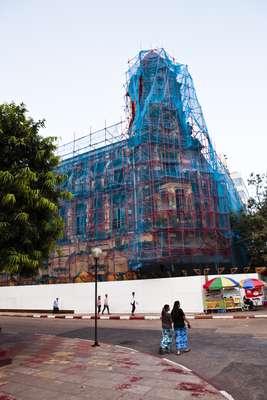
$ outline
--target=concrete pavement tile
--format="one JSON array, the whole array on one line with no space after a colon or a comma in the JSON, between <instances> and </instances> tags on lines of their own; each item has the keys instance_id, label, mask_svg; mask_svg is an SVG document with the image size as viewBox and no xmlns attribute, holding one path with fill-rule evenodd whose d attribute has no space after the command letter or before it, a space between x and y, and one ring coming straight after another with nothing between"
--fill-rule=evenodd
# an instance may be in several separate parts
<instances>
[{"instance_id":1,"label":"concrete pavement tile","mask_svg":"<svg viewBox=\"0 0 267 400\"><path fill-rule=\"evenodd\" d=\"M72 379L73 379L72 382L83 385L88 385L89 381L90 383L91 375L89 373L86 375L80 376L76 376L78 375L71 377L73 376L67 376ZM70 380L67 381L71 382Z\"/></svg>"},{"instance_id":2,"label":"concrete pavement tile","mask_svg":"<svg viewBox=\"0 0 267 400\"><path fill-rule=\"evenodd\" d=\"M151 376L141 380L138 384L146 386L153 388L161 388L166 386L169 388L175 389L178 383L188 383L190 384L195 382L194 377L188 376L183 377L183 380L180 376L180 380L178 377L176 380L167 381L162 376L161 379L155 379L154 375L149 375Z\"/></svg>"},{"instance_id":3,"label":"concrete pavement tile","mask_svg":"<svg viewBox=\"0 0 267 400\"><path fill-rule=\"evenodd\" d=\"M140 395L144 395L150 391L153 386L144 386L135 384L128 382L130 383L121 384L116 386L116 389L121 392L123 393L124 391L129 392Z\"/></svg>"},{"instance_id":4,"label":"concrete pavement tile","mask_svg":"<svg viewBox=\"0 0 267 400\"><path fill-rule=\"evenodd\" d=\"M204 382L197 376L192 374L185 374L173 373L169 372L169 373L165 371L165 374L164 371L161 375L161 379L166 381L179 383L180 382L185 382L193 384L200 384Z\"/></svg>"},{"instance_id":5,"label":"concrete pavement tile","mask_svg":"<svg viewBox=\"0 0 267 400\"><path fill-rule=\"evenodd\" d=\"M75 362L82 363L86 363L87 361L91 356L89 355L83 355L85 356L79 355L78 357L76 354L74 358Z\"/></svg>"},{"instance_id":6,"label":"concrete pavement tile","mask_svg":"<svg viewBox=\"0 0 267 400\"><path fill-rule=\"evenodd\" d=\"M86 350L84 351L80 350L82 351L75 351L74 353L74 357L77 358L86 358L90 357L90 353L87 351Z\"/></svg>"},{"instance_id":7,"label":"concrete pavement tile","mask_svg":"<svg viewBox=\"0 0 267 400\"><path fill-rule=\"evenodd\" d=\"M97 369L100 370L104 371L108 369L107 368L111 367L113 365L109 362L99 361L92 360L89 360L87 363L87 365Z\"/></svg>"},{"instance_id":8,"label":"concrete pavement tile","mask_svg":"<svg viewBox=\"0 0 267 400\"><path fill-rule=\"evenodd\" d=\"M38 369L42 366L41 364L33 362L24 361L20 363L20 365L28 368L37 370Z\"/></svg>"},{"instance_id":9,"label":"concrete pavement tile","mask_svg":"<svg viewBox=\"0 0 267 400\"><path fill-rule=\"evenodd\" d=\"M51 359L47 361L43 364L46 365L51 365L56 364L67 365L71 363L71 359L65 360L62 359L62 360Z\"/></svg>"},{"instance_id":10,"label":"concrete pavement tile","mask_svg":"<svg viewBox=\"0 0 267 400\"><path fill-rule=\"evenodd\" d=\"M88 381L90 385L90 379L98 379L99 381L100 382L104 380L111 380L114 382L118 382L123 381L126 379L126 375L124 374L119 373L115 373L112 371L107 371L103 374L101 371L95 370L90 370L90 372L88 376Z\"/></svg>"},{"instance_id":11,"label":"concrete pavement tile","mask_svg":"<svg viewBox=\"0 0 267 400\"><path fill-rule=\"evenodd\" d=\"M54 365L52 366L56 365L61 364L61 361L57 360L59 359L52 358L47 359L42 365L42 368L45 368L47 366ZM70 363L70 361L67 361L67 363ZM65 365L66 361L66 359L64 362Z\"/></svg>"},{"instance_id":12,"label":"concrete pavement tile","mask_svg":"<svg viewBox=\"0 0 267 400\"><path fill-rule=\"evenodd\" d=\"M11 373L9 377L9 381L12 382L26 384L31 384L32 380L34 383L35 379L33 376L34 375L26 375L19 373Z\"/></svg>"},{"instance_id":13,"label":"concrete pavement tile","mask_svg":"<svg viewBox=\"0 0 267 400\"><path fill-rule=\"evenodd\" d=\"M189 391L187 399L191 399L208 400L225 400L225 397L221 397L223 396L219 393L215 394L203 394L197 395L191 392L191 394ZM180 395L180 392L179 393Z\"/></svg>"},{"instance_id":14,"label":"concrete pavement tile","mask_svg":"<svg viewBox=\"0 0 267 400\"><path fill-rule=\"evenodd\" d=\"M174 373L170 373L156 372L151 373L151 369L150 371L144 371L140 372L140 376L141 376L145 379L152 379L156 382L159 382L163 380L170 383L173 382L179 382L180 380L180 375ZM196 378L198 380L199 378L189 374L190 375L182 375L183 378L181 379L186 380L188 376L190 381L193 380L194 383ZM134 372L132 371L128 371L128 374L132 374ZM136 373L138 371L135 371L135 375Z\"/></svg>"},{"instance_id":15,"label":"concrete pavement tile","mask_svg":"<svg viewBox=\"0 0 267 400\"><path fill-rule=\"evenodd\" d=\"M21 393L28 388L28 386L20 383L13 383L9 382L1 386L0 391L3 391L9 393L13 395L16 395L17 393Z\"/></svg>"},{"instance_id":16,"label":"concrete pavement tile","mask_svg":"<svg viewBox=\"0 0 267 400\"><path fill-rule=\"evenodd\" d=\"M131 392L125 392L121 394L120 400L161 400L161 398L159 397L154 397L148 396L146 393L144 396L140 396L140 394L136 394ZM176 399L179 400L179 398Z\"/></svg>"},{"instance_id":17,"label":"concrete pavement tile","mask_svg":"<svg viewBox=\"0 0 267 400\"><path fill-rule=\"evenodd\" d=\"M7 366L2 366L1 369L1 376L3 376L9 372L9 371L12 367L12 365L5 365Z\"/></svg>"},{"instance_id":18,"label":"concrete pavement tile","mask_svg":"<svg viewBox=\"0 0 267 400\"><path fill-rule=\"evenodd\" d=\"M153 370L153 372L161 372L161 368L153 365L154 366L148 365L144 365L130 366L126 364L125 363L126 369L128 366L128 369L133 369L139 373L142 374L141 370L142 371L146 371L151 372L152 368Z\"/></svg>"},{"instance_id":19,"label":"concrete pavement tile","mask_svg":"<svg viewBox=\"0 0 267 400\"><path fill-rule=\"evenodd\" d=\"M192 399L195 397L190 397L187 395L192 395L188 392L182 391L178 391L174 389L166 388L155 388L147 392L147 396L151 397L152 398L157 398L171 400L188 400L189 398L193 398Z\"/></svg>"},{"instance_id":20,"label":"concrete pavement tile","mask_svg":"<svg viewBox=\"0 0 267 400\"><path fill-rule=\"evenodd\" d=\"M180 381L180 379L186 380L187 378L191 380L196 381L193 379L197 379L198 382L199 380L199 378L195 376L190 373L182 374L169 371L166 369L161 372L157 372L156 375L158 378L159 379L163 379L167 381L173 382L174 381Z\"/></svg>"},{"instance_id":21,"label":"concrete pavement tile","mask_svg":"<svg viewBox=\"0 0 267 400\"><path fill-rule=\"evenodd\" d=\"M126 391L128 392L124 391L126 392L122 393L119 399L122 400L140 400L147 399L147 397L143 397L138 394L133 393Z\"/></svg>"},{"instance_id":22,"label":"concrete pavement tile","mask_svg":"<svg viewBox=\"0 0 267 400\"><path fill-rule=\"evenodd\" d=\"M42 388L38 388L28 387L28 389L19 394L16 395L16 400L50 400L58 398L58 393L54 391L47 390Z\"/></svg>"},{"instance_id":23,"label":"concrete pavement tile","mask_svg":"<svg viewBox=\"0 0 267 400\"><path fill-rule=\"evenodd\" d=\"M152 370L153 368L153 376L155 375L159 377L161 377L161 371L154 371L154 369L151 365L150 368L140 369L136 368L132 368L129 366L127 367L123 365L112 365L112 371L113 373L117 373L125 375L135 375L145 377L151 377Z\"/></svg>"},{"instance_id":24,"label":"concrete pavement tile","mask_svg":"<svg viewBox=\"0 0 267 400\"><path fill-rule=\"evenodd\" d=\"M89 373L86 375L81 376L73 375L69 375L58 372L57 373L57 379L62 382L65 383L65 382L69 383L80 384L85 384L89 381L90 377Z\"/></svg>"},{"instance_id":25,"label":"concrete pavement tile","mask_svg":"<svg viewBox=\"0 0 267 400\"><path fill-rule=\"evenodd\" d=\"M114 389L116 385L121 384L125 382L125 377L123 381L120 380L122 379L113 379L113 377L114 376L110 375L110 379L107 378L107 376L103 375L102 378L90 378L88 381L88 385L96 388L101 388L108 389ZM87 385L86 383L83 384L85 384Z\"/></svg>"},{"instance_id":26,"label":"concrete pavement tile","mask_svg":"<svg viewBox=\"0 0 267 400\"><path fill-rule=\"evenodd\" d=\"M109 389L97 388L88 386L86 391L84 392L82 396L83 396L82 399L99 400L120 400L122 395L120 392L114 389Z\"/></svg>"},{"instance_id":27,"label":"concrete pavement tile","mask_svg":"<svg viewBox=\"0 0 267 400\"><path fill-rule=\"evenodd\" d=\"M61 358L65 359L66 358L71 357L73 356L73 352L61 351L57 351L59 352L55 352L54 351L53 356L57 358Z\"/></svg>"},{"instance_id":28,"label":"concrete pavement tile","mask_svg":"<svg viewBox=\"0 0 267 400\"><path fill-rule=\"evenodd\" d=\"M17 366L14 368L12 368L12 373L19 373L27 375L32 375L37 373L39 371L37 370L36 369L22 366L18 366L17 368Z\"/></svg>"},{"instance_id":29,"label":"concrete pavement tile","mask_svg":"<svg viewBox=\"0 0 267 400\"><path fill-rule=\"evenodd\" d=\"M70 374L79 375L82 373L86 372L87 368L87 366L86 364L74 363L70 363L72 364L68 367L61 370L62 373Z\"/></svg>"},{"instance_id":30,"label":"concrete pavement tile","mask_svg":"<svg viewBox=\"0 0 267 400\"><path fill-rule=\"evenodd\" d=\"M190 370L186 369L179 365L177 358L175 359L177 360L169 360L165 359L157 360L157 365L161 366L163 370L167 368L175 368L177 370L181 371L181 373L187 374L185 373L190 373Z\"/></svg>"},{"instance_id":31,"label":"concrete pavement tile","mask_svg":"<svg viewBox=\"0 0 267 400\"><path fill-rule=\"evenodd\" d=\"M215 395L202 395L204 394L199 395L195 395L189 392L177 392L176 395L175 399L178 400L191 400L195 399L204 400L224 400L226 399L219 394ZM130 393L128 393L121 398L121 400L160 400L167 399L165 400L173 399L173 397L161 397L162 393L156 394L155 393L151 394L150 395L151 391L144 396L145 397L139 397L141 396L133 395L136 397L131 397Z\"/></svg>"},{"instance_id":32,"label":"concrete pavement tile","mask_svg":"<svg viewBox=\"0 0 267 400\"><path fill-rule=\"evenodd\" d=\"M59 390L60 387L64 385L64 382L55 379L51 380L45 379L31 375L32 376L24 376L24 380L22 380L20 376L19 378L20 384L25 385L28 387L35 387L40 388L47 389L48 385L52 388L53 386L53 390ZM18 384L17 380L18 380L16 376L10 378L9 382L13 384Z\"/></svg>"},{"instance_id":33,"label":"concrete pavement tile","mask_svg":"<svg viewBox=\"0 0 267 400\"><path fill-rule=\"evenodd\" d=\"M50 381L42 379L40 379L33 385L30 386L35 387L41 388L48 389L52 391L59 392L57 391L62 391L62 387L64 386L64 382L56 380Z\"/></svg>"},{"instance_id":34,"label":"concrete pavement tile","mask_svg":"<svg viewBox=\"0 0 267 400\"><path fill-rule=\"evenodd\" d=\"M176 384L176 389L180 391L187 391L191 393L193 393L197 396L198 395L204 394L217 395L218 391L214 388L205 382L203 381L199 381L201 382L183 382Z\"/></svg>"},{"instance_id":35,"label":"concrete pavement tile","mask_svg":"<svg viewBox=\"0 0 267 400\"><path fill-rule=\"evenodd\" d=\"M68 366L56 363L51 364L49 363L44 363L46 364L42 365L42 371L44 371L49 370L49 371L53 370L55 372L59 372L63 369L68 367Z\"/></svg>"},{"instance_id":36,"label":"concrete pavement tile","mask_svg":"<svg viewBox=\"0 0 267 400\"><path fill-rule=\"evenodd\" d=\"M5 369L2 367L0 371L0 380L4 380L8 374L9 369L5 368L7 369Z\"/></svg>"},{"instance_id":37,"label":"concrete pavement tile","mask_svg":"<svg viewBox=\"0 0 267 400\"><path fill-rule=\"evenodd\" d=\"M86 392L87 388L84 384L72 382L64 382L64 383L59 385L57 389L57 391L59 394L59 400L61 394L69 394L75 396L81 395L81 396Z\"/></svg>"},{"instance_id":38,"label":"concrete pavement tile","mask_svg":"<svg viewBox=\"0 0 267 400\"><path fill-rule=\"evenodd\" d=\"M35 376L35 377L47 379L51 380L58 379L59 373L57 372L46 370L42 371L41 371L33 375Z\"/></svg>"},{"instance_id":39,"label":"concrete pavement tile","mask_svg":"<svg viewBox=\"0 0 267 400\"><path fill-rule=\"evenodd\" d=\"M16 398L10 394L5 392L0 392L0 400L16 400Z\"/></svg>"},{"instance_id":40,"label":"concrete pavement tile","mask_svg":"<svg viewBox=\"0 0 267 400\"><path fill-rule=\"evenodd\" d=\"M87 397L86 397L78 395L73 395L66 393L60 393L60 395L58 397L59 400L86 400L89 398Z\"/></svg>"}]
</instances>

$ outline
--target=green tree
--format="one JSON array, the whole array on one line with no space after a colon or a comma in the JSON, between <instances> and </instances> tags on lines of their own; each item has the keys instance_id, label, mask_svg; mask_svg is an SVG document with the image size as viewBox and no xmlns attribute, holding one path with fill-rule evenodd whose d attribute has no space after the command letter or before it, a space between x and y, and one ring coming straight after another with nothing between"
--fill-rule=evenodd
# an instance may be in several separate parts
<instances>
[{"instance_id":1,"label":"green tree","mask_svg":"<svg viewBox=\"0 0 267 400\"><path fill-rule=\"evenodd\" d=\"M17 105L12 103L0 105L0 271L4 271L10 274L30 275L36 273L55 245L57 239L62 235L63 222L59 215L58 210L60 199L70 197L69 193L61 191L60 186L64 180L63 176L56 173L55 169L60 161L55 154L55 137L43 138L38 131L45 126L44 120L35 122L28 114L24 104Z\"/></svg>"},{"instance_id":2,"label":"green tree","mask_svg":"<svg viewBox=\"0 0 267 400\"><path fill-rule=\"evenodd\" d=\"M253 172L248 180L248 184L252 187L254 194L249 200L248 203L247 210L243 212L238 216L232 216L232 225L233 229L236 233L237 238L236 243L241 243L245 245L249 253L251 265L256 266L265 266L267 263L267 174L255 174Z\"/></svg>"}]
</instances>

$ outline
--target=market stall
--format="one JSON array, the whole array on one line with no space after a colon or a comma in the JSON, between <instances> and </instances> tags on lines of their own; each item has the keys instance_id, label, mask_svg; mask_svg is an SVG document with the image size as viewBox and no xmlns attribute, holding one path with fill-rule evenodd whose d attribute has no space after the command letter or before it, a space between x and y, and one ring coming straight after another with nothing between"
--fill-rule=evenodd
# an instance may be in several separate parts
<instances>
[{"instance_id":1,"label":"market stall","mask_svg":"<svg viewBox=\"0 0 267 400\"><path fill-rule=\"evenodd\" d=\"M254 306L262 306L264 303L264 292L265 282L262 281L258 279L245 279L240 282L240 286L243 291L243 296L248 299L252 300Z\"/></svg>"},{"instance_id":2,"label":"market stall","mask_svg":"<svg viewBox=\"0 0 267 400\"><path fill-rule=\"evenodd\" d=\"M204 298L204 312L221 312L233 310L237 310L242 309L242 304L240 292L239 287L239 283L233 279L228 277L216 277L204 283L203 288L205 289Z\"/></svg>"}]
</instances>

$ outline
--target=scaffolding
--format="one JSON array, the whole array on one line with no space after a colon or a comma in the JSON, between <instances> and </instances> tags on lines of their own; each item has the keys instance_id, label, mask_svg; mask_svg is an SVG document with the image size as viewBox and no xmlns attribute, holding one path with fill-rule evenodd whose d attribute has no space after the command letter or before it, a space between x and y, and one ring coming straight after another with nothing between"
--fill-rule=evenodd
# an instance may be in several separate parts
<instances>
[{"instance_id":1,"label":"scaffolding","mask_svg":"<svg viewBox=\"0 0 267 400\"><path fill-rule=\"evenodd\" d=\"M242 210L241 202L228 172L214 150L187 66L177 63L162 49L154 49L140 52L129 64L126 87L126 120L85 136L58 148L61 161L58 171L67 177L63 187L73 193L73 200L61 203L60 214L64 221L64 235L58 244L59 249L51 255L46 273L48 281L79 282L93 279L93 263L89 256L92 246L100 246L105 254L99 269L99 279L107 280L200 274L206 271L213 272L230 271L236 263L232 243L232 234L230 226L230 214Z\"/></svg>"}]
</instances>

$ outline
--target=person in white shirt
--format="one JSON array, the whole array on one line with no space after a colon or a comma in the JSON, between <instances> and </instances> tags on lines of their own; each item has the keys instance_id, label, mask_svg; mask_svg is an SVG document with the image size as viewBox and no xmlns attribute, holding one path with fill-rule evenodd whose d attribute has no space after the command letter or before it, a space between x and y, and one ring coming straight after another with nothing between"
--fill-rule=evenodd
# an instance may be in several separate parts
<instances>
[{"instance_id":1,"label":"person in white shirt","mask_svg":"<svg viewBox=\"0 0 267 400\"><path fill-rule=\"evenodd\" d=\"M53 303L53 311L54 313L58 313L59 311L59 298L56 298Z\"/></svg>"},{"instance_id":2,"label":"person in white shirt","mask_svg":"<svg viewBox=\"0 0 267 400\"><path fill-rule=\"evenodd\" d=\"M132 292L132 295L130 303L132 307L131 314L133 317L135 312L136 306L138 304L135 297L135 292Z\"/></svg>"},{"instance_id":3,"label":"person in white shirt","mask_svg":"<svg viewBox=\"0 0 267 400\"><path fill-rule=\"evenodd\" d=\"M106 308L109 316L110 314L109 307L109 303L108 296L109 295L105 294L104 302L104 306L102 311L102 315L104 312Z\"/></svg>"}]
</instances>

